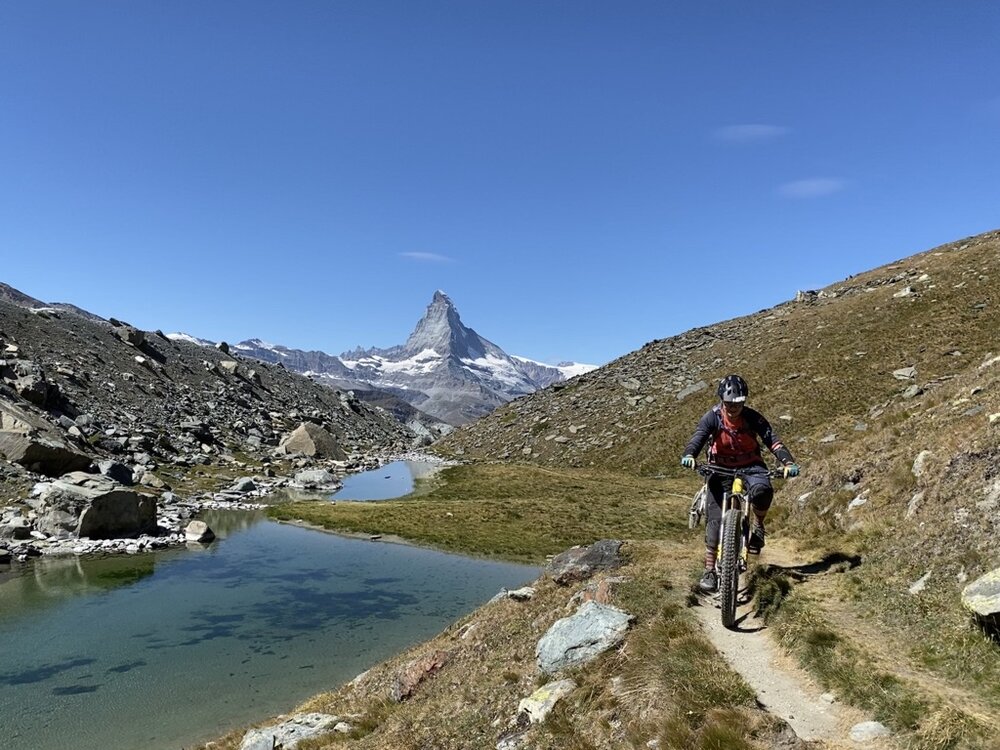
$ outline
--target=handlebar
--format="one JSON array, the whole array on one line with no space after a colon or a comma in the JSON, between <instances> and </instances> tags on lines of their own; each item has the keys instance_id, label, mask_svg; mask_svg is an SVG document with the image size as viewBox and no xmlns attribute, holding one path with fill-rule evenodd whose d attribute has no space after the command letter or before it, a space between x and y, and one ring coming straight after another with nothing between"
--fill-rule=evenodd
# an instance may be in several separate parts
<instances>
[{"instance_id":1,"label":"handlebar","mask_svg":"<svg viewBox=\"0 0 1000 750\"><path fill-rule=\"evenodd\" d=\"M758 468L753 466L736 468L726 467L713 464L696 465L695 469L699 475L707 478L713 475L719 475L732 477L743 476L760 472L750 472L749 469ZM784 468L776 468L767 471L768 478L784 478Z\"/></svg>"}]
</instances>

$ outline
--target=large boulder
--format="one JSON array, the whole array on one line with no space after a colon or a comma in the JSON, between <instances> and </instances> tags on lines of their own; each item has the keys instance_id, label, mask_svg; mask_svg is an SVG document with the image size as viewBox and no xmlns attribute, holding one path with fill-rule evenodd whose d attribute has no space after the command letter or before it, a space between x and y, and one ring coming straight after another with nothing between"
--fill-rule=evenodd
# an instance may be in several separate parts
<instances>
[{"instance_id":1,"label":"large boulder","mask_svg":"<svg viewBox=\"0 0 1000 750\"><path fill-rule=\"evenodd\" d=\"M59 441L51 438L41 437L17 430L0 430L0 454L9 462L19 464L33 471L55 478L65 473L86 469L91 463L91 458Z\"/></svg>"},{"instance_id":2,"label":"large boulder","mask_svg":"<svg viewBox=\"0 0 1000 750\"><path fill-rule=\"evenodd\" d=\"M112 330L115 336L129 345L136 347L142 346L145 342L145 332L140 330L129 324L111 318L109 322L114 326Z\"/></svg>"},{"instance_id":3,"label":"large boulder","mask_svg":"<svg viewBox=\"0 0 1000 750\"><path fill-rule=\"evenodd\" d=\"M554 673L567 668L588 662L605 651L621 643L634 617L617 608L592 601L584 603L574 615L556 621L536 645L536 657L539 668L546 673Z\"/></svg>"},{"instance_id":4,"label":"large boulder","mask_svg":"<svg viewBox=\"0 0 1000 750\"><path fill-rule=\"evenodd\" d=\"M96 539L132 537L157 531L156 498L127 489L99 475L90 475L77 472L55 481L37 485L28 502L38 515L34 528L47 535L64 538L75 537Z\"/></svg>"},{"instance_id":5,"label":"large boulder","mask_svg":"<svg viewBox=\"0 0 1000 750\"><path fill-rule=\"evenodd\" d=\"M209 527L207 523L201 520L192 520L185 529L185 540L190 542L209 543L216 538L214 531Z\"/></svg>"},{"instance_id":6,"label":"large boulder","mask_svg":"<svg viewBox=\"0 0 1000 750\"><path fill-rule=\"evenodd\" d=\"M286 453L297 453L313 457L337 460L346 460L346 455L335 437L325 429L311 422L306 422L301 424L284 439L278 447Z\"/></svg>"},{"instance_id":7,"label":"large boulder","mask_svg":"<svg viewBox=\"0 0 1000 750\"><path fill-rule=\"evenodd\" d=\"M91 464L91 458L64 443L58 431L47 421L24 408L5 399L0 399L0 456L12 463L16 463L36 472L55 477L67 472L86 469Z\"/></svg>"}]
</instances>

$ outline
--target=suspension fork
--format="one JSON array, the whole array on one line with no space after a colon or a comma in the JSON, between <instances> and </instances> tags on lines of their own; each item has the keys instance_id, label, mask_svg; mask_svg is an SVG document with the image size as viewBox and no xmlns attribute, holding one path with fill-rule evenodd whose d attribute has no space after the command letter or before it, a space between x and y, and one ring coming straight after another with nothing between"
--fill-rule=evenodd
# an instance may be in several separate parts
<instances>
[{"instance_id":1,"label":"suspension fork","mask_svg":"<svg viewBox=\"0 0 1000 750\"><path fill-rule=\"evenodd\" d=\"M749 509L749 500L743 496L744 490L744 482L742 477L738 475L734 477L731 491L724 493L723 497L719 539L716 551L716 560L722 560L722 547L723 539L721 522L725 519L726 513L734 507L733 496L741 497L739 509L741 513L741 537L742 543L740 553L740 558L745 568L748 563L748 553L746 541Z\"/></svg>"}]
</instances>

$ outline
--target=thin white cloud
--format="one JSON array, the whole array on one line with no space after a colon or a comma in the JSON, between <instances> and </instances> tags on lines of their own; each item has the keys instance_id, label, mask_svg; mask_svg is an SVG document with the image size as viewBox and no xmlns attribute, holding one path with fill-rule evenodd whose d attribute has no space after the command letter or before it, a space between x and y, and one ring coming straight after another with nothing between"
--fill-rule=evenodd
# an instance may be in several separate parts
<instances>
[{"instance_id":1,"label":"thin white cloud","mask_svg":"<svg viewBox=\"0 0 1000 750\"><path fill-rule=\"evenodd\" d=\"M446 256L434 253L420 252L401 252L398 256L422 262L431 262L435 263L450 262L452 259Z\"/></svg>"},{"instance_id":2,"label":"thin white cloud","mask_svg":"<svg viewBox=\"0 0 1000 750\"><path fill-rule=\"evenodd\" d=\"M713 133L716 138L723 141L734 143L745 143L769 140L784 136L791 132L790 128L782 126L767 124L738 124L717 128Z\"/></svg>"},{"instance_id":3,"label":"thin white cloud","mask_svg":"<svg viewBox=\"0 0 1000 750\"><path fill-rule=\"evenodd\" d=\"M793 198L810 198L826 196L843 190L848 184L845 180L834 178L808 178L784 183L777 188L777 192L784 197Z\"/></svg>"}]
</instances>

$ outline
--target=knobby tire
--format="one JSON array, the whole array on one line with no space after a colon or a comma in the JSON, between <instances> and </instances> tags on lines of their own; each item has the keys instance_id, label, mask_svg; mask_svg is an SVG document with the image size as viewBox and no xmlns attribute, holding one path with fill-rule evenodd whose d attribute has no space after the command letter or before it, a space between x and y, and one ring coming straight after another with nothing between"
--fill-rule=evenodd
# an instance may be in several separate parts
<instances>
[{"instance_id":1,"label":"knobby tire","mask_svg":"<svg viewBox=\"0 0 1000 750\"><path fill-rule=\"evenodd\" d=\"M738 509L731 509L724 516L722 526L722 556L718 568L720 601L721 599L722 623L728 629L734 629L736 621L736 606L740 575L739 566L741 538L742 514Z\"/></svg>"}]
</instances>

